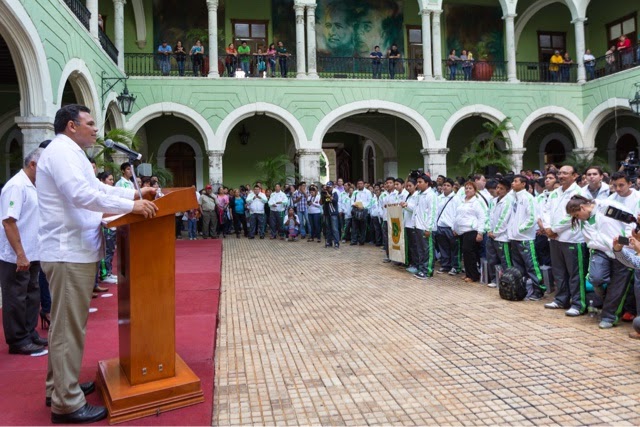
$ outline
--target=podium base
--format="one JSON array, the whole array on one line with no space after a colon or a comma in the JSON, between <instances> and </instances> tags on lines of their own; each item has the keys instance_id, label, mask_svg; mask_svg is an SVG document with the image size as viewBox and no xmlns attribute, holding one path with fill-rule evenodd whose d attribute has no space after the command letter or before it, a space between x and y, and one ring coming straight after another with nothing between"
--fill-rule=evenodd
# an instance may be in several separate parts
<instances>
[{"instance_id":1,"label":"podium base","mask_svg":"<svg viewBox=\"0 0 640 427\"><path fill-rule=\"evenodd\" d=\"M98 365L97 383L109 414L109 424L115 424L152 415L158 415L163 412L204 402L203 393L200 380L178 354L176 353L175 376L138 385L131 386L125 374L122 370L118 358L100 361Z\"/></svg>"}]
</instances>

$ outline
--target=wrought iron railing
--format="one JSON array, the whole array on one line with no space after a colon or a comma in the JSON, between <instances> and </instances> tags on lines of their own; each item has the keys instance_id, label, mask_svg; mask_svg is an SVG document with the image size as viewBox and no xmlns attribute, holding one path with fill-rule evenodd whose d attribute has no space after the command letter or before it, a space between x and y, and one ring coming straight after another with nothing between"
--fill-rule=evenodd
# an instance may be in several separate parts
<instances>
[{"instance_id":1,"label":"wrought iron railing","mask_svg":"<svg viewBox=\"0 0 640 427\"><path fill-rule=\"evenodd\" d=\"M410 58L387 59L376 60L369 58L317 57L317 70L320 77L328 79L378 79L415 80L423 76L423 60ZM125 55L125 69L128 75L135 76L207 76L209 69L209 60L207 55L194 65L191 55L185 55L183 60L173 53L169 55L132 53ZM246 69L248 77L296 77L296 59L293 55L280 59L254 55L243 58L219 52L218 71L221 77L235 77L237 69ZM450 62L445 59L442 63L443 78L447 80L464 81L485 81L502 82L508 80L508 67L505 61L475 61L471 63L463 61ZM516 76L519 81L528 82L573 83L577 82L577 64L559 64L555 67L546 62L516 62ZM636 49L623 57L624 52L616 52L613 63L604 56L584 65L588 81L640 65L640 50Z\"/></svg>"},{"instance_id":2,"label":"wrought iron railing","mask_svg":"<svg viewBox=\"0 0 640 427\"><path fill-rule=\"evenodd\" d=\"M99 40L102 47L110 58L117 64L118 60L118 50L105 33L99 27Z\"/></svg>"},{"instance_id":3,"label":"wrought iron railing","mask_svg":"<svg viewBox=\"0 0 640 427\"><path fill-rule=\"evenodd\" d=\"M64 0L68 7L85 27L88 31L90 27L90 21L91 13L86 7L83 1L79 0Z\"/></svg>"}]
</instances>

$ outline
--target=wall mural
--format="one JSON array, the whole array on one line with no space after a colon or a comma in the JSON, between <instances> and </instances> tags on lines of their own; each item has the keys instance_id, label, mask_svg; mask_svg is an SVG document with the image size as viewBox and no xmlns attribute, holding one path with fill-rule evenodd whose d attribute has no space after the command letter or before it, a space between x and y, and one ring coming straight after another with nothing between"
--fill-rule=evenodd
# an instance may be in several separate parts
<instances>
[{"instance_id":1,"label":"wall mural","mask_svg":"<svg viewBox=\"0 0 640 427\"><path fill-rule=\"evenodd\" d=\"M395 42L402 52L404 44L403 21L403 0L318 0L316 12L316 24L317 52L319 56L340 57L368 57L375 46L379 45L382 51L386 52ZM295 45L295 15L293 9L293 0L272 0L274 39L283 41L290 46Z\"/></svg>"},{"instance_id":2,"label":"wall mural","mask_svg":"<svg viewBox=\"0 0 640 427\"><path fill-rule=\"evenodd\" d=\"M461 49L470 50L476 60L483 59L490 61L504 61L504 54L502 10L500 6L490 7L462 4L444 4L444 10L446 33L446 52L442 56L446 58L452 49L456 49L456 53L459 57ZM473 23L473 25L467 25L463 23Z\"/></svg>"}]
</instances>

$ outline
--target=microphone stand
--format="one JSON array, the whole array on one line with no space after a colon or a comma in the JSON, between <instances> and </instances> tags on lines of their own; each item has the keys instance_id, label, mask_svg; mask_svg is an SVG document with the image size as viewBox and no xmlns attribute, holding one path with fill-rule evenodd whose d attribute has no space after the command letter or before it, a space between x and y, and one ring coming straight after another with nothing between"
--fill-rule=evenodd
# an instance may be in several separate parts
<instances>
[{"instance_id":1,"label":"microphone stand","mask_svg":"<svg viewBox=\"0 0 640 427\"><path fill-rule=\"evenodd\" d=\"M142 193L140 188L137 182L137 179L135 171L135 164L134 162L139 159L135 156L131 155L129 157L130 164L131 162L131 167L132 175L134 186L138 193L141 200L143 199Z\"/></svg>"}]
</instances>

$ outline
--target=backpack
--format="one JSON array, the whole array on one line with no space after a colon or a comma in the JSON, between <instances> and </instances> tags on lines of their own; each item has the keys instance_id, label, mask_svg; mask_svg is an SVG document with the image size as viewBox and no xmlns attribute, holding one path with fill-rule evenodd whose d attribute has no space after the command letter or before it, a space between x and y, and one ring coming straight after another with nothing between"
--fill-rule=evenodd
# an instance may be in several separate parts
<instances>
[{"instance_id":1,"label":"backpack","mask_svg":"<svg viewBox=\"0 0 640 427\"><path fill-rule=\"evenodd\" d=\"M500 298L511 301L521 301L526 297L527 293L526 284L522 274L517 268L513 267L505 270L498 283Z\"/></svg>"}]
</instances>

